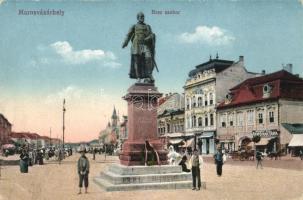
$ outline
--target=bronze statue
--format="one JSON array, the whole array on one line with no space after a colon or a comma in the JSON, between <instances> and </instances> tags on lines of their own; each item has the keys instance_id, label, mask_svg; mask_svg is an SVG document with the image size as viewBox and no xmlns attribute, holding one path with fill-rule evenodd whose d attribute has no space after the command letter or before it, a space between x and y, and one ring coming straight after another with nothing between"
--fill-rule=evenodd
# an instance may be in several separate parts
<instances>
[{"instance_id":1,"label":"bronze statue","mask_svg":"<svg viewBox=\"0 0 303 200\"><path fill-rule=\"evenodd\" d=\"M137 79L139 83L143 78L145 83L153 83L154 79L152 73L155 66L158 72L157 66L155 62L155 35L152 31L150 26L144 23L144 14L140 11L137 15L137 20L138 20L137 24L133 25L130 29L128 33L122 46L122 48L125 48L131 39L132 44L131 49L131 63L129 75L131 79Z\"/></svg>"}]
</instances>

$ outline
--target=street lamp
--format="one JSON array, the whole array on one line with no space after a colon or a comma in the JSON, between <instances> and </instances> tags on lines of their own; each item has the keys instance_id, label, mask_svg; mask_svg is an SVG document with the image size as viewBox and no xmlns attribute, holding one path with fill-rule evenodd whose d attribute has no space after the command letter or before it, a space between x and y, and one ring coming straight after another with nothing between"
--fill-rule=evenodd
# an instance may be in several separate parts
<instances>
[{"instance_id":1,"label":"street lamp","mask_svg":"<svg viewBox=\"0 0 303 200\"><path fill-rule=\"evenodd\" d=\"M62 149L64 152L64 141L65 137L64 139L65 127L65 114L66 110L65 105L65 98L63 101L63 128L62 126L63 132L63 142L62 140L63 144L63 149Z\"/></svg>"}]
</instances>

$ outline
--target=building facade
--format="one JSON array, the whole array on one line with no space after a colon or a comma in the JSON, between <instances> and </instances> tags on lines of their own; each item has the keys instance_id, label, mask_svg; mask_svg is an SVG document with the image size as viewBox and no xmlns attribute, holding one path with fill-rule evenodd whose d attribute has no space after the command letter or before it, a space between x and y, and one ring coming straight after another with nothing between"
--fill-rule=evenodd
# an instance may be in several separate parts
<instances>
[{"instance_id":1,"label":"building facade","mask_svg":"<svg viewBox=\"0 0 303 200\"><path fill-rule=\"evenodd\" d=\"M164 98L159 99L159 106L157 111L158 131L158 136L165 139L166 145L173 145L177 150L180 146L185 147L192 145L191 144L185 145L187 140L184 134L184 95L176 93L166 94Z\"/></svg>"},{"instance_id":2,"label":"building facade","mask_svg":"<svg viewBox=\"0 0 303 200\"><path fill-rule=\"evenodd\" d=\"M245 81L230 90L225 99L217 108L217 120L219 123L217 127L217 133L221 146L231 150L237 150L240 148L245 148L249 145L252 145L252 137L258 134L261 138L260 142L256 143L257 149L266 152L275 152L279 150L285 150L292 137L292 136L281 124L288 123L302 123L303 119L303 80L300 78L284 70L277 72L260 77L252 78Z\"/></svg>"},{"instance_id":3,"label":"building facade","mask_svg":"<svg viewBox=\"0 0 303 200\"><path fill-rule=\"evenodd\" d=\"M9 143L9 138L11 134L12 125L1 113L0 116L0 148L1 146L1 145Z\"/></svg>"},{"instance_id":4,"label":"building facade","mask_svg":"<svg viewBox=\"0 0 303 200\"><path fill-rule=\"evenodd\" d=\"M207 62L196 66L194 70L190 71L189 76L184 86L185 96L185 135L192 135L196 138L195 141L196 147L204 154L215 153L215 143L217 123L216 110L216 105L224 99L225 95L228 91L228 89L238 84L248 78L254 77L258 74L252 73L247 71L244 65L244 59L242 55L237 62L226 60L220 60L217 55L216 59L211 59Z\"/></svg>"}]
</instances>

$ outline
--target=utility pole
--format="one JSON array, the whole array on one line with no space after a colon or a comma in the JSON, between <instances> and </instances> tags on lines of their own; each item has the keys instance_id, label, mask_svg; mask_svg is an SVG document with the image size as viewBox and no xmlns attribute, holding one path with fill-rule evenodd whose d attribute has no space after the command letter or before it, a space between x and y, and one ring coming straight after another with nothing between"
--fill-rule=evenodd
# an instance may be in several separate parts
<instances>
[{"instance_id":1,"label":"utility pole","mask_svg":"<svg viewBox=\"0 0 303 200\"><path fill-rule=\"evenodd\" d=\"M65 98L63 101L63 149L62 149L64 153L64 141L65 137L64 139L65 125L65 111L66 113L65 104Z\"/></svg>"},{"instance_id":2,"label":"utility pole","mask_svg":"<svg viewBox=\"0 0 303 200\"><path fill-rule=\"evenodd\" d=\"M52 145L51 142L51 128L50 126L50 132L49 143L49 147L50 149Z\"/></svg>"}]
</instances>

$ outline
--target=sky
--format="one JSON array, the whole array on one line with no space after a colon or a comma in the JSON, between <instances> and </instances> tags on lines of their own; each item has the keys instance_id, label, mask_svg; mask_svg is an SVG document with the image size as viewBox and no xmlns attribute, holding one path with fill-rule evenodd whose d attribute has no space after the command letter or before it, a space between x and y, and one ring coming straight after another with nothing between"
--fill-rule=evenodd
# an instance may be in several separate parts
<instances>
[{"instance_id":1,"label":"sky","mask_svg":"<svg viewBox=\"0 0 303 200\"><path fill-rule=\"evenodd\" d=\"M13 125L13 131L27 131L49 136L51 128L52 137L62 138L62 102L66 98L66 118L65 141L70 142L87 141L97 138L100 131L106 127L115 106L120 116L127 114L126 102L122 98L134 80L128 78L130 59L130 43L126 49L120 48L129 29L136 21L136 14L141 10L145 15L145 22L150 25L156 36L156 61L160 72L153 71L158 89L161 93L176 92L181 93L189 72L197 65L208 61L211 54L214 58L217 52L220 59L237 61L240 55L244 55L245 65L248 71L260 72L264 69L268 73L281 70L283 64L293 63L293 73L303 76L303 1L293 0L268 1L262 0L245 0L167 1L151 0L121 1L93 0L83 1L79 0L51 1L44 0L28 1L16 1L0 0L0 111ZM24 11L43 11L52 10L61 11L60 15L25 15ZM165 14L165 11L177 11L172 14Z\"/></svg>"}]
</instances>

